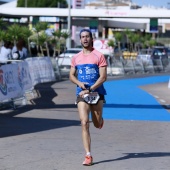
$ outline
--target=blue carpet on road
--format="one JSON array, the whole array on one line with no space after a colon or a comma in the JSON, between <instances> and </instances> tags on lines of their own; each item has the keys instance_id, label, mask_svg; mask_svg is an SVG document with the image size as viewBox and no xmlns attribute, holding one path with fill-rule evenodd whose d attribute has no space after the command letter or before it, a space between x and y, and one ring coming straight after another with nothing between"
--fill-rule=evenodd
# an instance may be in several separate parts
<instances>
[{"instance_id":1,"label":"blue carpet on road","mask_svg":"<svg viewBox=\"0 0 170 170\"><path fill-rule=\"evenodd\" d=\"M139 86L141 86L158 83L167 82L167 87L170 76L151 76L153 77L138 78L119 80L106 81L104 85L107 91L106 100L106 104L104 105L103 114L104 119L125 120L136 120L155 121L170 121L170 113L163 108L156 100L156 99L145 91L139 88Z\"/></svg>"}]
</instances>

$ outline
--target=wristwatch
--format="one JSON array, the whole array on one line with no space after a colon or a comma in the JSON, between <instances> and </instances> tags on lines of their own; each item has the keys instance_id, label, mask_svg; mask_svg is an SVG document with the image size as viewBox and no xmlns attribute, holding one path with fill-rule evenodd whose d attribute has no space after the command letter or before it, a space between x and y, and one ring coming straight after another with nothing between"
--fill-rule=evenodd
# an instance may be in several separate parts
<instances>
[{"instance_id":1,"label":"wristwatch","mask_svg":"<svg viewBox=\"0 0 170 170\"><path fill-rule=\"evenodd\" d=\"M92 92L92 91L91 87L89 87L86 89L90 91L88 92Z\"/></svg>"}]
</instances>

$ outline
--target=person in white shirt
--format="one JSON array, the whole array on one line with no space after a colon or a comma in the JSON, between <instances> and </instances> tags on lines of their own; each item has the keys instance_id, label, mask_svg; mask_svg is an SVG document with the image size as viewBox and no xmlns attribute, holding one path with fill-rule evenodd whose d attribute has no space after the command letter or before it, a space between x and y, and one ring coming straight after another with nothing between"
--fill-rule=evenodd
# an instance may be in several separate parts
<instances>
[{"instance_id":1,"label":"person in white shirt","mask_svg":"<svg viewBox=\"0 0 170 170\"><path fill-rule=\"evenodd\" d=\"M7 60L11 59L11 47L12 43L10 41L6 41L2 47L1 46L0 53L0 62L7 62Z\"/></svg>"}]
</instances>

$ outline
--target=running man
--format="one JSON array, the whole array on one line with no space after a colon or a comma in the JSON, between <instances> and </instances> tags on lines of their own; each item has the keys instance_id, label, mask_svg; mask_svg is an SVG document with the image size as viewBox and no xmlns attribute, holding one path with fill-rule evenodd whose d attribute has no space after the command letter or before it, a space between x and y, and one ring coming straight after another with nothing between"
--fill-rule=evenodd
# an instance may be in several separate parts
<instances>
[{"instance_id":1,"label":"running man","mask_svg":"<svg viewBox=\"0 0 170 170\"><path fill-rule=\"evenodd\" d=\"M89 123L89 115L91 111L91 113L92 121L95 127L100 129L103 127L104 121L102 116L103 104L105 100L104 95L106 95L106 91L104 88L103 83L106 81L107 77L107 64L104 55L98 51L93 48L93 40L91 31L88 29L82 29L80 32L80 41L82 45L83 49L83 50L74 56L73 57L71 61L70 77L70 81L77 85L76 93L77 97L76 101L82 128L82 137L84 148L86 153L85 158L83 165L87 166L92 165L93 161L93 158L91 152L91 140L89 128L90 124Z\"/></svg>"}]
</instances>

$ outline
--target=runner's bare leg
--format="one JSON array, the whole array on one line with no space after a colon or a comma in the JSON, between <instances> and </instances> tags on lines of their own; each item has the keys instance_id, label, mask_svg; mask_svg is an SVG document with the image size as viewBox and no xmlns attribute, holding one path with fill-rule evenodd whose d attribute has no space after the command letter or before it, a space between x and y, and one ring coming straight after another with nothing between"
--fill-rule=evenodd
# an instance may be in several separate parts
<instances>
[{"instance_id":1,"label":"runner's bare leg","mask_svg":"<svg viewBox=\"0 0 170 170\"><path fill-rule=\"evenodd\" d=\"M78 110L81 123L82 129L82 137L84 148L86 153L91 152L91 140L89 128L90 124L89 123L89 119L90 107L87 103L83 102L79 102L78 105Z\"/></svg>"},{"instance_id":2,"label":"runner's bare leg","mask_svg":"<svg viewBox=\"0 0 170 170\"><path fill-rule=\"evenodd\" d=\"M103 106L103 100L98 100L100 101L96 104L98 105L91 105L91 109L92 119L93 123L96 128L99 128L102 122L102 118Z\"/></svg>"}]
</instances>

